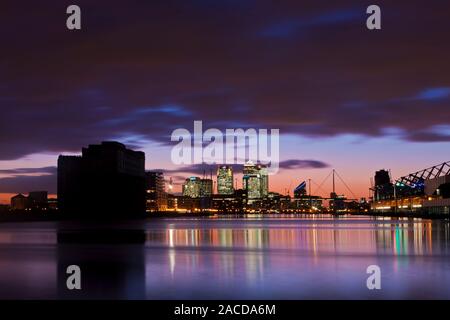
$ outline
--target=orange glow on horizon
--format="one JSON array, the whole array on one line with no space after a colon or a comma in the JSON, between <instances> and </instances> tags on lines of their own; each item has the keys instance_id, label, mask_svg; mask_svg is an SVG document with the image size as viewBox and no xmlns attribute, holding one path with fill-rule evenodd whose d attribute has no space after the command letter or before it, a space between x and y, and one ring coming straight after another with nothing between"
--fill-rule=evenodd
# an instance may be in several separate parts
<instances>
[{"instance_id":1,"label":"orange glow on horizon","mask_svg":"<svg viewBox=\"0 0 450 320\"><path fill-rule=\"evenodd\" d=\"M0 193L0 204L7 205L9 205L12 197L18 194L19 193ZM55 198L58 196L55 194L48 194L48 198ZM28 195L27 193L23 193L24 195Z\"/></svg>"}]
</instances>

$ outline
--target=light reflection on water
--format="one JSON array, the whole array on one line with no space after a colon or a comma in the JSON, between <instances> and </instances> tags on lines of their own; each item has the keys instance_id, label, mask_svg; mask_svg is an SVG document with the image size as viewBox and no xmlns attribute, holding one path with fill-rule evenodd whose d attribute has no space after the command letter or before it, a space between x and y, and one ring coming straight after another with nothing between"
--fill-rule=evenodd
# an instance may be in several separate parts
<instances>
[{"instance_id":1,"label":"light reflection on water","mask_svg":"<svg viewBox=\"0 0 450 320\"><path fill-rule=\"evenodd\" d=\"M58 244L56 235L59 228L70 228L70 224L46 223L0 224L0 298L64 298L175 299L311 299L324 298L355 299L450 298L450 235L448 222L414 219L398 219L362 217L298 216L254 217L244 219L232 217L208 218L151 219L144 222L129 224L127 228L143 229L146 239L145 245L76 245ZM84 291L79 293L67 292L61 283L65 284L65 267L70 264L79 264L83 271ZM371 264L380 265L382 273L382 291L369 291L366 287L366 267Z\"/></svg>"},{"instance_id":2,"label":"light reflection on water","mask_svg":"<svg viewBox=\"0 0 450 320\"><path fill-rule=\"evenodd\" d=\"M312 254L365 254L424 255L433 253L433 248L439 251L448 249L449 227L447 223L440 223L429 220L384 220L372 222L367 220L362 222L354 221L350 224L345 220L328 220L319 224L297 219L288 221L290 223L276 223L266 220L262 223L246 225L237 227L227 225L227 222L209 228L208 226L200 227L195 223L191 228L176 227L173 223L165 230L155 230L147 234L147 246L166 246L171 248L188 247L197 247L247 249L294 250ZM433 223L440 228L435 232L433 240ZM297 221L298 225L292 225Z\"/></svg>"}]
</instances>

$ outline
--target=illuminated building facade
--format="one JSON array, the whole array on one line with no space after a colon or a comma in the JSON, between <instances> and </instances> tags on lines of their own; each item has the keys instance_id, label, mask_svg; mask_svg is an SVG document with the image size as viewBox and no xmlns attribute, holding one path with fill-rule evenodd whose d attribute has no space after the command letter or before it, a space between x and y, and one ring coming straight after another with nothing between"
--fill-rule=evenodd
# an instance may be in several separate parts
<instances>
[{"instance_id":1,"label":"illuminated building facade","mask_svg":"<svg viewBox=\"0 0 450 320\"><path fill-rule=\"evenodd\" d=\"M450 162L445 162L426 169L409 174L398 179L393 183L388 183L382 184L377 181L377 173L375 177L374 200L371 204L371 209L376 212L393 213L391 212L400 213L429 214L450 215ZM385 185L391 185L391 192L386 192L380 197L380 190L385 190ZM381 182L388 182L386 178Z\"/></svg>"},{"instance_id":2,"label":"illuminated building facade","mask_svg":"<svg viewBox=\"0 0 450 320\"><path fill-rule=\"evenodd\" d=\"M212 208L217 211L224 214L231 213L241 213L245 212L246 208L247 198L247 194L245 190L240 189L235 191L234 195L225 195L217 194L212 197Z\"/></svg>"},{"instance_id":3,"label":"illuminated building facade","mask_svg":"<svg viewBox=\"0 0 450 320\"><path fill-rule=\"evenodd\" d=\"M263 165L255 165L253 162L249 161L244 164L243 177L243 188L247 191L248 199L260 199L268 196L269 183L267 167Z\"/></svg>"},{"instance_id":4,"label":"illuminated building facade","mask_svg":"<svg viewBox=\"0 0 450 320\"><path fill-rule=\"evenodd\" d=\"M211 197L213 193L213 180L211 179L201 179L200 182L200 197L202 198Z\"/></svg>"},{"instance_id":5,"label":"illuminated building facade","mask_svg":"<svg viewBox=\"0 0 450 320\"><path fill-rule=\"evenodd\" d=\"M211 197L213 192L213 183L212 179L202 179L198 177L191 177L186 180L182 187L182 192L183 196L193 198L200 198Z\"/></svg>"},{"instance_id":6,"label":"illuminated building facade","mask_svg":"<svg viewBox=\"0 0 450 320\"><path fill-rule=\"evenodd\" d=\"M293 200L295 209L304 210L315 210L319 211L323 209L323 200L321 197L317 196L309 196L305 195L303 196L295 197Z\"/></svg>"},{"instance_id":7,"label":"illuminated building facade","mask_svg":"<svg viewBox=\"0 0 450 320\"><path fill-rule=\"evenodd\" d=\"M182 192L183 196L193 198L199 198L200 196L201 182L200 184L201 179L198 177L190 177L185 180L185 182L182 186Z\"/></svg>"},{"instance_id":8,"label":"illuminated building facade","mask_svg":"<svg viewBox=\"0 0 450 320\"><path fill-rule=\"evenodd\" d=\"M165 188L165 183L164 176L162 172L146 172L146 211L148 212L167 211L167 194Z\"/></svg>"},{"instance_id":9,"label":"illuminated building facade","mask_svg":"<svg viewBox=\"0 0 450 320\"><path fill-rule=\"evenodd\" d=\"M234 193L233 180L233 172L232 167L228 166L220 166L217 171L217 193L220 195L230 195Z\"/></svg>"}]
</instances>

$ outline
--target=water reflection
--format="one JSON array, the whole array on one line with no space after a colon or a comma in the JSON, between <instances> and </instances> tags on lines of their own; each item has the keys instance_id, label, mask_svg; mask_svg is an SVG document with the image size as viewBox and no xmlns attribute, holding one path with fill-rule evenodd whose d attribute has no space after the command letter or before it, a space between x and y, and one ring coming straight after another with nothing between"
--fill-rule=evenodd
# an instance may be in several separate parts
<instances>
[{"instance_id":1,"label":"water reflection","mask_svg":"<svg viewBox=\"0 0 450 320\"><path fill-rule=\"evenodd\" d=\"M250 225L247 229L244 223L236 228L234 223L231 225L207 226L192 228L174 228L173 225L166 230L148 230L146 243L148 247L164 245L172 248L195 247L227 248L236 250L247 249L295 250L314 254L358 254L431 255L435 249L439 252L447 250L450 237L448 223L428 220L384 220L369 221L347 223L341 220L318 224L306 222L300 220L297 226L293 220L289 225L284 224L280 225L270 221L259 225Z\"/></svg>"},{"instance_id":2,"label":"water reflection","mask_svg":"<svg viewBox=\"0 0 450 320\"><path fill-rule=\"evenodd\" d=\"M118 244L98 243L58 243L58 232L63 226L55 223L0 224L0 298L127 299L246 299L383 298L391 299L408 298L450 298L450 235L448 222L441 221L360 217L299 216L242 218L224 217L209 219L155 219L128 225L126 229L141 230L145 243ZM365 285L367 275L365 271L369 264L379 264L383 274L383 290L379 292L368 291ZM82 292L68 291L65 286L67 277L66 268L73 263L82 268Z\"/></svg>"}]
</instances>

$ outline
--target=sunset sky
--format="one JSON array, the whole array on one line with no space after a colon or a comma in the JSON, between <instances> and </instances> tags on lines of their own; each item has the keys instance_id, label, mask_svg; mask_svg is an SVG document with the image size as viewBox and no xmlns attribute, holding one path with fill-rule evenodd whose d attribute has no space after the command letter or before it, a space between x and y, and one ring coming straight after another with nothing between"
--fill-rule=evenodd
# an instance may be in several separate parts
<instances>
[{"instance_id":1,"label":"sunset sky","mask_svg":"<svg viewBox=\"0 0 450 320\"><path fill-rule=\"evenodd\" d=\"M56 193L56 163L58 154L77 154L85 146L107 140L117 140L134 149L146 151L146 169L165 169L167 178L172 177L179 192L182 178L203 173L203 167L190 168L174 165L170 157L171 147L170 135L174 129L183 128L193 131L193 120L201 120L205 129L254 128L280 129L280 173L270 177L270 190L284 193L309 178L319 185L334 167L350 187L356 197L368 197L369 180L377 169L391 169L394 178L450 160L450 18L450 1L376 1L382 10L382 30L370 31L366 28L366 8L373 2L349 1L184 0L180 1L40 1L36 4L7 0L0 5L0 203L9 203L10 194L40 190ZM66 28L66 6L76 3L82 9L82 31L71 31ZM331 191L330 181L319 190L313 183L312 191L323 196ZM354 197L343 185L337 182L337 192Z\"/></svg>"}]
</instances>

